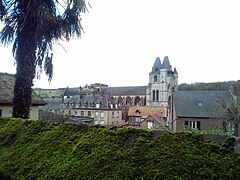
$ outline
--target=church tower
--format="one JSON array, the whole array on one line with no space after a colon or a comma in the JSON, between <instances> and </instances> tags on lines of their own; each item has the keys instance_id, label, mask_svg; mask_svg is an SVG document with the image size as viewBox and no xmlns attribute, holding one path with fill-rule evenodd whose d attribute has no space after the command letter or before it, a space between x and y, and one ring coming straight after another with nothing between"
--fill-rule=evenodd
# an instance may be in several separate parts
<instances>
[{"instance_id":1,"label":"church tower","mask_svg":"<svg viewBox=\"0 0 240 180\"><path fill-rule=\"evenodd\" d=\"M159 57L157 57L150 73L149 74L149 81L146 93L146 105L149 106L161 106L165 107L169 106L170 96L172 92L177 91L178 87L178 74L176 69L175 67L173 71L171 64L170 64L168 56L165 56L162 64L161 61Z\"/></svg>"}]
</instances>

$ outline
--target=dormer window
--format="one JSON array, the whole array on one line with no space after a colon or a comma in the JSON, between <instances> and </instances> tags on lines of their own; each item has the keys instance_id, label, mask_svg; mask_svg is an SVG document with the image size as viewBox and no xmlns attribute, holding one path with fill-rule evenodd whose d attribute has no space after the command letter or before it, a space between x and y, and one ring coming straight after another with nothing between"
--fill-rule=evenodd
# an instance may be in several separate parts
<instances>
[{"instance_id":1,"label":"dormer window","mask_svg":"<svg viewBox=\"0 0 240 180\"><path fill-rule=\"evenodd\" d=\"M136 110L135 113L136 116L140 116L140 114L141 114L139 110Z\"/></svg>"},{"instance_id":2,"label":"dormer window","mask_svg":"<svg viewBox=\"0 0 240 180\"><path fill-rule=\"evenodd\" d=\"M100 104L98 103L96 103L96 108L99 108L100 106Z\"/></svg>"}]
</instances>

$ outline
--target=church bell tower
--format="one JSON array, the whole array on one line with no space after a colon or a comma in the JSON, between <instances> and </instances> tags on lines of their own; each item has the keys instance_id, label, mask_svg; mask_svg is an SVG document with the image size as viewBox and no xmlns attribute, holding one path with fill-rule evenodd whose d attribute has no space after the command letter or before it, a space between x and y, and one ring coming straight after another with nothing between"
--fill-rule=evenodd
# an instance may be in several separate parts
<instances>
[{"instance_id":1,"label":"church bell tower","mask_svg":"<svg viewBox=\"0 0 240 180\"><path fill-rule=\"evenodd\" d=\"M146 92L146 105L149 106L161 106L166 107L169 105L170 101L170 96L172 92L177 91L178 87L178 74L176 69L175 67L173 71L171 64L170 64L168 56L165 56L162 64L161 61L159 57L156 58L152 70L149 74L149 81L148 86Z\"/></svg>"}]
</instances>

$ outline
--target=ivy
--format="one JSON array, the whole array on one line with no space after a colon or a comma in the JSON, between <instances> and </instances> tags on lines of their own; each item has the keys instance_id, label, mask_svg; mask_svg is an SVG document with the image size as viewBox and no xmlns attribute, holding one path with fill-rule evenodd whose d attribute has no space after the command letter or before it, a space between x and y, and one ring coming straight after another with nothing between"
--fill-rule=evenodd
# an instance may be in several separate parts
<instances>
[{"instance_id":1,"label":"ivy","mask_svg":"<svg viewBox=\"0 0 240 180\"><path fill-rule=\"evenodd\" d=\"M234 143L232 139L228 139L222 146L212 141L205 141L202 134L185 132L171 133L165 133L158 137L153 137L151 131L131 128L121 128L113 131L106 128L98 127L79 126L71 124L49 123L38 121L15 119L0 119L0 177L4 178L21 179L240 179L240 159L239 155L234 153L232 149Z\"/></svg>"}]
</instances>

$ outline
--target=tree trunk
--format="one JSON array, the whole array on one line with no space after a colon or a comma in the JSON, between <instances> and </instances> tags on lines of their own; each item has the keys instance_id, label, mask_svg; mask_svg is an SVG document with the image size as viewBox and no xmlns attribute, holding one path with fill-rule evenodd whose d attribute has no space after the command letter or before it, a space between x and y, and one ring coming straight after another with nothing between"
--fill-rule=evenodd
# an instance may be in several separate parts
<instances>
[{"instance_id":1,"label":"tree trunk","mask_svg":"<svg viewBox=\"0 0 240 180\"><path fill-rule=\"evenodd\" d=\"M32 90L33 80L35 76L35 61L36 57L35 52L35 46L34 42L33 33L29 33L28 28L27 29L23 30L19 33L18 34L18 44L16 52L16 57L17 69L15 77L14 97L13 100L13 111L12 116L15 118L21 118L26 119L30 118L30 111L32 99Z\"/></svg>"}]
</instances>

